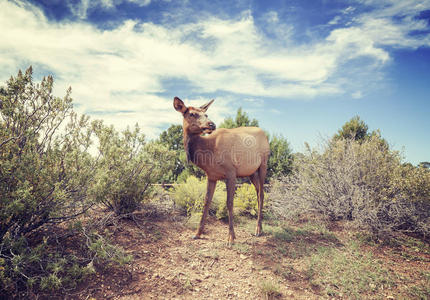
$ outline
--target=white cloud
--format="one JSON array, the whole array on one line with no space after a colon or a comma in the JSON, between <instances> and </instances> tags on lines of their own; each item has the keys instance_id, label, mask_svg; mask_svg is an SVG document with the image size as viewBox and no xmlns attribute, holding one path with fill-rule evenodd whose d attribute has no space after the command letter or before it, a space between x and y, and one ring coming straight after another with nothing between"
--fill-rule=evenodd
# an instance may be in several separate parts
<instances>
[{"instance_id":1,"label":"white cloud","mask_svg":"<svg viewBox=\"0 0 430 300\"><path fill-rule=\"evenodd\" d=\"M357 1L363 3L373 9L369 14L375 17L385 17L389 18L395 16L408 16L413 15L421 11L428 10L430 5L430 0L404 0L400 1L396 0L359 0Z\"/></svg>"},{"instance_id":2,"label":"white cloud","mask_svg":"<svg viewBox=\"0 0 430 300\"><path fill-rule=\"evenodd\" d=\"M332 31L326 40L334 43L335 47L344 49L349 51L352 47L356 49L349 57L364 55L372 56L382 62L386 62L389 57L388 51L383 47L387 46L399 48L416 48L422 46L430 46L430 39L428 34L420 36L413 36L409 34L414 31L428 31L428 26L427 21L416 19L416 15L423 10L430 9L430 0L405 0L401 1L393 0L358 0L357 2L364 4L368 7L369 12L354 16L349 23L350 27L339 28ZM341 15L349 15L355 12L357 9L351 6L341 11ZM338 24L341 19L346 16L335 16L329 23Z\"/></svg>"},{"instance_id":3,"label":"white cloud","mask_svg":"<svg viewBox=\"0 0 430 300\"><path fill-rule=\"evenodd\" d=\"M67 2L67 5L72 13L76 16L82 19L86 19L87 17L87 12L90 7L90 0L83 0L79 2L75 4L76 3Z\"/></svg>"},{"instance_id":4,"label":"white cloud","mask_svg":"<svg viewBox=\"0 0 430 300\"><path fill-rule=\"evenodd\" d=\"M355 7L349 6L343 10L342 13L343 14L349 14L353 13L356 9Z\"/></svg>"},{"instance_id":5,"label":"white cloud","mask_svg":"<svg viewBox=\"0 0 430 300\"><path fill-rule=\"evenodd\" d=\"M73 1L67 0L67 5L72 13L76 16L81 19L86 19L89 11L97 9L112 10L122 3L127 2L132 3L139 6L146 6L150 4L152 0L85 0Z\"/></svg>"},{"instance_id":6,"label":"white cloud","mask_svg":"<svg viewBox=\"0 0 430 300\"><path fill-rule=\"evenodd\" d=\"M264 16L267 26L275 35L275 39L266 37L259 28L249 12L229 20L212 17L197 22L175 26L141 23L129 20L112 30L101 30L85 22L73 22L56 23L49 21L40 9L23 2L14 3L0 0L0 40L0 78L2 82L26 64L32 63L55 74L57 95L62 95L70 84L73 88L73 97L80 111L92 114L120 127L138 122L146 131L149 136L155 136L163 124L180 123L180 115L172 109L172 96L186 97L172 90L166 90L165 81L179 80L188 83L191 94L215 94L222 91L226 100L217 100L211 109L211 117L220 123L232 99L224 94L239 94L244 97L309 98L324 95L344 94L356 98L362 97L361 89L368 83L358 79L381 75L376 71L390 60L389 47L400 47L413 48L429 44L429 36L410 36L409 31L426 29L426 23L412 18L419 8L428 4L425 0L406 14L394 4L378 7L374 12L355 16L351 26L333 30L326 38L299 45L292 40L293 26L281 22L276 12L270 12ZM91 4L108 8L117 5L121 0L99 0L96 4L82 0L76 13L84 19ZM392 14L402 11L402 20L392 21ZM353 7L344 10L342 19L355 12ZM369 60L366 65L353 63L363 57ZM211 99L201 98L190 102L200 104ZM150 1L140 1L138 5L147 5ZM171 93L168 97L159 96Z\"/></svg>"},{"instance_id":7,"label":"white cloud","mask_svg":"<svg viewBox=\"0 0 430 300\"><path fill-rule=\"evenodd\" d=\"M335 16L332 20L328 22L328 25L334 25L338 24L341 20L341 17L339 16Z\"/></svg>"}]
</instances>

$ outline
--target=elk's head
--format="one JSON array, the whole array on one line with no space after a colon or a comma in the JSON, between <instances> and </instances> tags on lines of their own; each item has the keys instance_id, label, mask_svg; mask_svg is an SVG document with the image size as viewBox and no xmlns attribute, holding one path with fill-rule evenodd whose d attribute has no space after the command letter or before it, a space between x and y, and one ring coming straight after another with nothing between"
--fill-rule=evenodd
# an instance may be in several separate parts
<instances>
[{"instance_id":1,"label":"elk's head","mask_svg":"<svg viewBox=\"0 0 430 300\"><path fill-rule=\"evenodd\" d=\"M212 100L206 104L198 108L185 106L182 100L175 96L173 103L174 107L177 111L182 113L183 117L183 127L184 131L193 134L210 133L216 129L216 125L210 120L206 114L208 107L212 104L214 100Z\"/></svg>"}]
</instances>

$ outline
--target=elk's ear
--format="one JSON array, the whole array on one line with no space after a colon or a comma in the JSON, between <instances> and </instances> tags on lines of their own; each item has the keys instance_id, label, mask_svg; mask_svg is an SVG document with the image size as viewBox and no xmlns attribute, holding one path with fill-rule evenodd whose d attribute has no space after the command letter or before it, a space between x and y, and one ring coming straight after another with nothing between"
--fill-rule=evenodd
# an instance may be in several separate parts
<instances>
[{"instance_id":1,"label":"elk's ear","mask_svg":"<svg viewBox=\"0 0 430 300\"><path fill-rule=\"evenodd\" d=\"M187 108L181 99L177 97L175 97L174 100L173 105L176 111L183 113L185 113L187 109Z\"/></svg>"},{"instance_id":2,"label":"elk's ear","mask_svg":"<svg viewBox=\"0 0 430 300\"><path fill-rule=\"evenodd\" d=\"M214 99L213 99L206 104L200 107L200 109L202 109L205 113L209 107L214 101Z\"/></svg>"}]
</instances>

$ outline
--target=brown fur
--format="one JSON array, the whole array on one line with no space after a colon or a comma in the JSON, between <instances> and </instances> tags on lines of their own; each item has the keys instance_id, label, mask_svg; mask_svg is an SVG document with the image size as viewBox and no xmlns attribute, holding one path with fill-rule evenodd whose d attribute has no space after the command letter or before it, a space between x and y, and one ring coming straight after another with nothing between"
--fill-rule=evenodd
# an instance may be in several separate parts
<instances>
[{"instance_id":1,"label":"brown fur","mask_svg":"<svg viewBox=\"0 0 430 300\"><path fill-rule=\"evenodd\" d=\"M225 180L227 189L227 205L229 216L229 244L233 243L235 237L233 225L233 201L237 177L249 177L256 189L258 200L258 214L256 235L260 235L262 231L262 212L264 197L263 185L266 177L268 157L270 152L268 140L263 130L257 127L242 127L231 129L215 129L215 125L210 121L205 113L214 100L199 108L187 107L178 97L174 97L174 108L183 114L183 124L184 146L189 160L204 170L208 178L207 190L202 217L195 238L199 238L203 232L205 219L212 199L217 180ZM211 133L206 136L202 133Z\"/></svg>"}]
</instances>

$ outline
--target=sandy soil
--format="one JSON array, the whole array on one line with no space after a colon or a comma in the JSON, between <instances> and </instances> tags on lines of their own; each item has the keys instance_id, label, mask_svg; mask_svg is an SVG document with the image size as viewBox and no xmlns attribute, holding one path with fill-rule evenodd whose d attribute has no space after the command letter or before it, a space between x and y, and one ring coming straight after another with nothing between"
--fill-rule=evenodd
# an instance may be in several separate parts
<instances>
[{"instance_id":1,"label":"sandy soil","mask_svg":"<svg viewBox=\"0 0 430 300\"><path fill-rule=\"evenodd\" d=\"M203 239L193 240L194 231L184 217L172 214L163 214L154 216L142 215L134 220L121 220L109 229L113 234L113 242L122 246L128 254L133 255L134 259L130 266L123 268L107 268L103 270L98 269L97 275L83 283L78 292L67 298L90 299L277 299L330 299L327 295L320 290L321 286L313 286L306 273L306 262L318 247L332 247L343 249L342 241L346 241L350 233L336 222L330 228L330 235L315 233L298 234L293 241L280 242L275 240L272 235L253 236L255 221L248 220L241 224L236 224L236 243L231 247L227 246L228 225L212 217L209 218ZM408 289L423 280L420 272L430 272L430 252L422 254L412 248L384 246L368 246L368 251L381 260L389 271L397 277L395 285L388 290L382 290L375 294L362 295L370 299L397 299L396 295L408 298Z\"/></svg>"},{"instance_id":2,"label":"sandy soil","mask_svg":"<svg viewBox=\"0 0 430 300\"><path fill-rule=\"evenodd\" d=\"M194 231L185 225L184 220L173 220L169 217L158 220L151 219L138 226L132 221L123 221L117 226L115 236L116 242L122 245L126 251L135 257L129 271L108 271L101 274L86 287L79 298L113 299L265 299L269 296L263 292L265 285L270 287L271 282L279 288L279 294L274 294L269 298L308 299L320 298L301 278L300 273L291 280L275 275L273 271L279 263L270 255L274 246L267 236L256 237L251 234L252 229L241 226L236 226L236 244L229 248L226 243L228 230L227 224L212 218L208 221L203 238L198 240L191 240Z\"/></svg>"}]
</instances>

